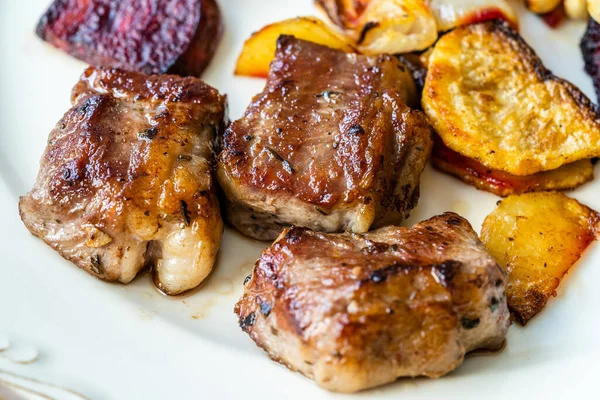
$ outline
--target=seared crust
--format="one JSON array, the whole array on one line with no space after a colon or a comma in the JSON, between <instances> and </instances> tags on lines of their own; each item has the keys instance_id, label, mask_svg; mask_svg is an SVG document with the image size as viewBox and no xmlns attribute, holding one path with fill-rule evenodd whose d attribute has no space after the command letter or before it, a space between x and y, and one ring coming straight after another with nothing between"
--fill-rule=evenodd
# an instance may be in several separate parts
<instances>
[{"instance_id":1,"label":"seared crust","mask_svg":"<svg viewBox=\"0 0 600 400\"><path fill-rule=\"evenodd\" d=\"M213 179L215 135L223 124L226 100L214 89L195 78L183 78L175 76L148 76L116 69L106 69L89 67L73 90L73 108L66 113L49 136L48 145L42 158L38 178L31 192L21 198L19 206L22 219L27 228L66 258L96 277L111 281L129 282L144 265L156 264L155 279L160 288L171 294L192 288L208 275L212 268L222 233L222 222Z\"/></svg>"},{"instance_id":2,"label":"seared crust","mask_svg":"<svg viewBox=\"0 0 600 400\"><path fill-rule=\"evenodd\" d=\"M162 103L177 108L177 103L181 103L182 108L192 107L194 117L224 126L223 122L225 117L225 98L215 89L196 78L171 75L149 75L129 72L118 68L92 67L86 69L79 81L73 88L71 100L73 104L81 103L89 97L106 94L127 102L150 102L154 105ZM194 115L205 110L209 111L207 115Z\"/></svg>"},{"instance_id":3,"label":"seared crust","mask_svg":"<svg viewBox=\"0 0 600 400\"><path fill-rule=\"evenodd\" d=\"M274 239L283 227L294 224L324 231L339 231L345 229L362 232L382 220L400 222L416 202L419 177L431 149L430 127L423 114L406 106L405 102L414 103L415 87L407 68L390 55L370 57L346 53L286 36L281 36L267 84L263 92L255 97L242 118L232 124L225 133L217 171L220 184L227 197L227 219L243 233L259 239Z\"/></svg>"},{"instance_id":4,"label":"seared crust","mask_svg":"<svg viewBox=\"0 0 600 400\"><path fill-rule=\"evenodd\" d=\"M494 21L457 28L438 41L431 56L422 102L424 109L436 131L449 148L490 168L521 176L556 169L565 164L600 156L600 112L576 86L555 76L545 68L537 55L506 22Z\"/></svg>"},{"instance_id":5,"label":"seared crust","mask_svg":"<svg viewBox=\"0 0 600 400\"><path fill-rule=\"evenodd\" d=\"M251 279L245 284L245 292L235 308L242 329L275 360L317 381L319 385L334 391L351 392L391 382L402 376L419 376L439 377L449 372L461 363L466 352L479 348L497 348L503 341L509 325L508 310L503 293L505 276L502 270L485 250L467 221L452 212L423 222L411 228L387 227L364 234L321 234L302 228L292 228L284 231L276 242L264 251L254 268Z\"/></svg>"}]
</instances>

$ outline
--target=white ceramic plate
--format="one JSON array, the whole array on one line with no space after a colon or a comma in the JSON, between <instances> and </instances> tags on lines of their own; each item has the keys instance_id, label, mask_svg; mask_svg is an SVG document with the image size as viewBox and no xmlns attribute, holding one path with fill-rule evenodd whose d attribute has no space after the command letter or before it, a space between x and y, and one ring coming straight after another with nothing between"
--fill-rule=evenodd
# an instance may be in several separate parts
<instances>
[{"instance_id":1,"label":"white ceramic plate","mask_svg":"<svg viewBox=\"0 0 600 400\"><path fill-rule=\"evenodd\" d=\"M201 290L182 298L165 298L154 289L148 276L140 276L128 286L99 282L67 262L26 231L17 214L17 199L32 186L49 131L69 107L70 90L86 65L40 41L33 32L37 22L50 0L0 0L0 202L2 259L0 266L0 351L9 339L11 347L0 353L0 383L19 380L8 372L69 388L91 399L231 398L235 396L325 399L344 396L327 393L306 379L270 361L239 328L232 309L241 292L242 282L266 244L249 240L230 230L226 231L216 272ZM470 358L457 370L441 380L403 379L394 384L357 395L363 398L510 398L595 397L597 362L600 352L598 311L600 307L600 247L593 246L562 283L557 296L525 329L514 325L509 332L507 349L499 356ZM294 16L315 14L311 0L220 0L226 29L219 51L203 79L229 96L231 119L239 117L254 94L260 91L265 81L232 76L233 66L245 38L267 23ZM521 33L536 49L545 63L559 76L567 78L593 97L591 82L582 72L582 59L577 46L586 24L570 22L553 32L533 16L521 13ZM448 210L460 212L479 230L484 217L493 210L497 197L474 189L428 168L422 177L421 200L407 225ZM576 190L571 196L600 210L600 180ZM37 360L24 366L9 360L34 349L38 352ZM77 398L74 394L49 388L55 398ZM0 398L9 393L0 387Z\"/></svg>"}]
</instances>

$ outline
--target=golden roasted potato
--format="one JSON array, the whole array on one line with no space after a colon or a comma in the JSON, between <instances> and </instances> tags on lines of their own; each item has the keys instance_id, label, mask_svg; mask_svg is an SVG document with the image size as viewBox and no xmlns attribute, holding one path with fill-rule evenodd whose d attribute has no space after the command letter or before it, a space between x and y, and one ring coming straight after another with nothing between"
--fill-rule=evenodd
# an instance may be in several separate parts
<instances>
[{"instance_id":1,"label":"golden roasted potato","mask_svg":"<svg viewBox=\"0 0 600 400\"><path fill-rule=\"evenodd\" d=\"M484 221L481 234L481 239L490 253L505 269L508 275L506 292L508 305L515 319L524 325L542 310L550 296L556 296L556 290L562 278L579 258L588 245L596 239L600 214L572 199L558 192L540 192L508 197L501 201L497 207Z\"/></svg>"},{"instance_id":2,"label":"golden roasted potato","mask_svg":"<svg viewBox=\"0 0 600 400\"><path fill-rule=\"evenodd\" d=\"M595 21L600 23L600 0L587 0L587 9L590 15Z\"/></svg>"},{"instance_id":3,"label":"golden roasted potato","mask_svg":"<svg viewBox=\"0 0 600 400\"><path fill-rule=\"evenodd\" d=\"M529 10L535 13L540 14L544 14L550 12L560 5L562 0L525 0L526 5Z\"/></svg>"},{"instance_id":4,"label":"golden roasted potato","mask_svg":"<svg viewBox=\"0 0 600 400\"><path fill-rule=\"evenodd\" d=\"M309 17L299 17L267 25L252 35L245 43L241 53L238 58L234 74L239 75L259 77L267 77L271 63L275 54L277 38L282 35L290 35L303 40L309 41L348 52L355 52L355 50L346 38L336 32L321 21L315 18Z\"/></svg>"},{"instance_id":5,"label":"golden roasted potato","mask_svg":"<svg viewBox=\"0 0 600 400\"><path fill-rule=\"evenodd\" d=\"M541 171L554 170L563 165L600 156L600 113L585 95L573 85L552 75L543 65L535 53L506 22L495 21L460 27L442 37L437 43L429 59L428 71L421 103L433 127L448 147L461 154L476 160L487 167L519 176L531 175Z\"/></svg>"},{"instance_id":6,"label":"golden roasted potato","mask_svg":"<svg viewBox=\"0 0 600 400\"><path fill-rule=\"evenodd\" d=\"M568 17L572 19L578 19L583 20L587 19L589 15L587 8L587 0L565 0L564 3L565 12Z\"/></svg>"},{"instance_id":7,"label":"golden roasted potato","mask_svg":"<svg viewBox=\"0 0 600 400\"><path fill-rule=\"evenodd\" d=\"M436 21L430 9L424 0L315 0L316 4L328 17L335 24L344 30L347 36L351 38L360 52L365 54L398 53L405 53L423 50L431 46L438 39L438 33Z\"/></svg>"},{"instance_id":8,"label":"golden roasted potato","mask_svg":"<svg viewBox=\"0 0 600 400\"><path fill-rule=\"evenodd\" d=\"M436 20L439 32L443 32L448 31L458 26L463 25L497 19L504 19L511 23L513 26L518 27L518 19L515 11L511 5L505 0L428 0L427 2Z\"/></svg>"},{"instance_id":9,"label":"golden roasted potato","mask_svg":"<svg viewBox=\"0 0 600 400\"><path fill-rule=\"evenodd\" d=\"M456 177L464 182L472 185L479 189L490 192L502 197L514 194L519 194L536 191L557 190L570 190L592 180L594 176L594 167L591 160L581 160L561 167L555 170L541 172L527 176L515 176L502 171L494 170L488 168L474 160L455 152L447 147L437 138L432 154L431 162L435 168Z\"/></svg>"}]
</instances>

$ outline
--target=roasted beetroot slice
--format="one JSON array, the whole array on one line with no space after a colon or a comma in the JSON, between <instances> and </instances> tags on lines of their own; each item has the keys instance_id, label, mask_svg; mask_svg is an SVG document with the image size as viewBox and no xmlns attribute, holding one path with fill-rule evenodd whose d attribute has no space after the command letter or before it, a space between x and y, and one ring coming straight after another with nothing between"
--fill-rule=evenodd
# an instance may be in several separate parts
<instances>
[{"instance_id":1,"label":"roasted beetroot slice","mask_svg":"<svg viewBox=\"0 0 600 400\"><path fill-rule=\"evenodd\" d=\"M186 76L187 75L200 75L203 70L208 66L215 52L221 36L223 29L219 8L214 0L199 0L201 6L200 21L195 35L186 51L169 70L170 73Z\"/></svg>"},{"instance_id":2,"label":"roasted beetroot slice","mask_svg":"<svg viewBox=\"0 0 600 400\"><path fill-rule=\"evenodd\" d=\"M587 29L580 44L580 46L583 56L585 64L585 70L592 78L597 96L600 101L600 24L591 18L589 20Z\"/></svg>"},{"instance_id":3,"label":"roasted beetroot slice","mask_svg":"<svg viewBox=\"0 0 600 400\"><path fill-rule=\"evenodd\" d=\"M567 19L566 11L562 3L553 10L545 14L541 15L542 20L551 28L554 29L558 28L561 23Z\"/></svg>"},{"instance_id":4,"label":"roasted beetroot slice","mask_svg":"<svg viewBox=\"0 0 600 400\"><path fill-rule=\"evenodd\" d=\"M117 67L149 74L172 73L197 76L201 74L212 58L221 35L222 27L219 9L215 0L55 0L41 19L37 27L37 34L43 39L58 48L90 64Z\"/></svg>"}]
</instances>

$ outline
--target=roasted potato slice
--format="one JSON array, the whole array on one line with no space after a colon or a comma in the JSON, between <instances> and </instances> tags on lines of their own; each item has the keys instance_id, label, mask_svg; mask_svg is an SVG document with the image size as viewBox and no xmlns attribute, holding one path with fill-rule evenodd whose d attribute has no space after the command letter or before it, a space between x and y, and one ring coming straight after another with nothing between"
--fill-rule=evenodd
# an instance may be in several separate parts
<instances>
[{"instance_id":1,"label":"roasted potato slice","mask_svg":"<svg viewBox=\"0 0 600 400\"><path fill-rule=\"evenodd\" d=\"M587 0L587 10L590 15L596 22L600 22L600 0Z\"/></svg>"},{"instance_id":2,"label":"roasted potato slice","mask_svg":"<svg viewBox=\"0 0 600 400\"><path fill-rule=\"evenodd\" d=\"M436 21L430 9L424 0L315 0L316 4L329 18L332 22L344 30L347 36L351 38L360 52L366 54L374 54L389 53L393 54L424 50L432 45L438 39L438 33Z\"/></svg>"},{"instance_id":3,"label":"roasted potato slice","mask_svg":"<svg viewBox=\"0 0 600 400\"><path fill-rule=\"evenodd\" d=\"M242 51L238 58L235 70L235 75L242 75L266 78L269 72L270 64L274 57L276 48L277 39L282 35L290 35L294 37L348 52L355 52L355 50L346 38L336 32L321 21L315 18L309 17L299 17L267 25L252 35L245 43Z\"/></svg>"},{"instance_id":4,"label":"roasted potato slice","mask_svg":"<svg viewBox=\"0 0 600 400\"><path fill-rule=\"evenodd\" d=\"M436 20L439 31L443 32L451 30L458 26L497 19L503 19L511 23L514 27L518 27L518 19L515 11L507 1L503 0L428 0L428 4Z\"/></svg>"},{"instance_id":5,"label":"roasted potato slice","mask_svg":"<svg viewBox=\"0 0 600 400\"><path fill-rule=\"evenodd\" d=\"M520 176L556 169L563 165L600 156L600 112L580 90L570 83L556 77L544 67L534 52L506 22L495 21L460 27L442 37L437 43L429 59L428 71L421 103L432 125L447 146L461 154L476 160L487 167Z\"/></svg>"},{"instance_id":6,"label":"roasted potato slice","mask_svg":"<svg viewBox=\"0 0 600 400\"><path fill-rule=\"evenodd\" d=\"M533 12L539 14L543 14L551 12L555 9L561 4L562 0L525 0L525 3L528 9Z\"/></svg>"},{"instance_id":7,"label":"roasted potato slice","mask_svg":"<svg viewBox=\"0 0 600 400\"><path fill-rule=\"evenodd\" d=\"M148 74L162 74L167 73L185 76L199 76L210 62L216 50L223 31L221 14L216 0L155 0L151 1L129 0L54 0L39 21L36 32L39 37L61 50L89 64L116 67Z\"/></svg>"},{"instance_id":8,"label":"roasted potato slice","mask_svg":"<svg viewBox=\"0 0 600 400\"><path fill-rule=\"evenodd\" d=\"M588 18L589 14L587 8L587 0L565 0L564 3L565 12L568 17L572 19L576 19L585 20Z\"/></svg>"},{"instance_id":9,"label":"roasted potato slice","mask_svg":"<svg viewBox=\"0 0 600 400\"><path fill-rule=\"evenodd\" d=\"M490 192L502 197L510 195L536 191L557 190L570 190L592 180L594 176L594 167L591 160L581 160L561 167L555 170L541 172L527 176L515 176L502 171L492 170L474 160L455 152L447 147L437 138L432 155L431 161L435 168L456 177L464 182L472 185L479 189Z\"/></svg>"},{"instance_id":10,"label":"roasted potato slice","mask_svg":"<svg viewBox=\"0 0 600 400\"><path fill-rule=\"evenodd\" d=\"M480 237L490 253L505 269L508 275L506 292L508 305L515 319L523 325L542 310L550 296L556 296L556 290L562 278L579 258L588 245L596 239L600 216L597 212L558 192L540 192L508 197L500 202L498 206L484 221Z\"/></svg>"}]
</instances>

